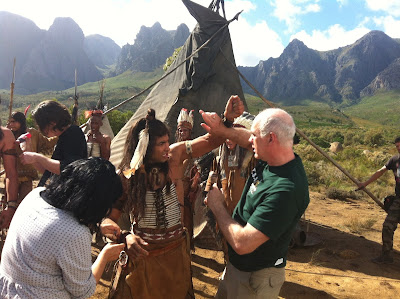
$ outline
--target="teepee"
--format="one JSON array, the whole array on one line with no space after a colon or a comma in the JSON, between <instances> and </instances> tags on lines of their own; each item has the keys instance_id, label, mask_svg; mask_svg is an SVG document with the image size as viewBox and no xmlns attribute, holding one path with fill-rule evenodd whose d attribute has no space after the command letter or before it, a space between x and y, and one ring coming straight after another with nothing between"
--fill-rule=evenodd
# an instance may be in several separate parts
<instances>
[{"instance_id":1,"label":"teepee","mask_svg":"<svg viewBox=\"0 0 400 299\"><path fill-rule=\"evenodd\" d=\"M185 108L196 111L193 132L194 137L200 136L206 132L200 127L201 117L197 111L201 109L208 111L223 112L227 101L231 95L238 95L244 100L243 92L238 74L232 71L232 62L235 66L234 57L229 30L227 25L229 22L214 11L188 0L182 0L192 16L196 19L198 23L169 69L174 71L154 86L149 94L131 118L114 138L111 144L111 156L110 160L117 168L121 160L126 138L130 128L138 120L145 117L149 108L153 108L156 112L156 118L168 124L173 135L176 129L178 116L181 108ZM208 45L175 70L174 69L199 48L209 39ZM209 40L216 32L225 26L216 36Z\"/></svg>"}]
</instances>

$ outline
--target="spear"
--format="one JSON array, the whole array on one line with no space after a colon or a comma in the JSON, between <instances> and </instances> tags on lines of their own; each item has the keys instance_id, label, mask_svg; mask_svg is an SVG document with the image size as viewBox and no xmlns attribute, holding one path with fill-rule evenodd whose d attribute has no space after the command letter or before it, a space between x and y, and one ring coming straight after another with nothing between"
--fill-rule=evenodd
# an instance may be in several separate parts
<instances>
[{"instance_id":1,"label":"spear","mask_svg":"<svg viewBox=\"0 0 400 299\"><path fill-rule=\"evenodd\" d=\"M13 104L13 97L15 82L14 84L15 76L15 71L16 59L14 56L13 65L13 70L12 81L10 87L10 95L9 112L9 118L11 117Z\"/></svg>"},{"instance_id":2,"label":"spear","mask_svg":"<svg viewBox=\"0 0 400 299\"><path fill-rule=\"evenodd\" d=\"M75 69L75 87L74 100L74 104L72 112L72 124L77 125L78 125L78 102L77 85L77 69Z\"/></svg>"}]
</instances>

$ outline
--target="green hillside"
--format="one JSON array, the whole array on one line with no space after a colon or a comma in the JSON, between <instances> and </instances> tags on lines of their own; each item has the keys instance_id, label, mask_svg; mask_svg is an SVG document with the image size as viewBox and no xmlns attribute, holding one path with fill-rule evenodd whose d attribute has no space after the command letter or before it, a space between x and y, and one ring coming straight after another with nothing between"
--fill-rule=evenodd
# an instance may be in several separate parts
<instances>
[{"instance_id":1,"label":"green hillside","mask_svg":"<svg viewBox=\"0 0 400 299\"><path fill-rule=\"evenodd\" d=\"M365 126L379 124L381 125L394 127L398 128L400 124L400 90L393 90L395 91L383 92L377 93L376 95L369 97L365 97L357 104L343 109L343 112L353 118L355 122L361 126Z\"/></svg>"},{"instance_id":2,"label":"green hillside","mask_svg":"<svg viewBox=\"0 0 400 299\"><path fill-rule=\"evenodd\" d=\"M358 104L344 108L331 107L327 104L313 101L303 101L301 105L289 106L280 106L292 114L298 128L311 132L336 130L336 131L351 132L356 135L365 133L372 130L385 132L385 138L389 140L399 132L395 129L399 124L400 105L398 105L400 97L400 91L381 92L375 96L363 98ZM164 71L160 68L153 72L133 74L129 71L115 77L107 78L104 91L104 102L110 108L138 93L159 79L163 75ZM73 101L68 99L74 95L74 87L63 91L45 92L29 95L14 95L14 110L23 111L30 103L32 108L42 100L51 99L57 99L69 107L73 106ZM81 112L94 107L99 99L100 82L93 82L78 86L79 102L79 108ZM245 94L249 112L256 114L269 106L258 97L250 94ZM0 115L3 120L8 117L9 90L0 90L1 103L0 108ZM128 111L132 114L148 94L144 94L136 99L118 108L122 112Z\"/></svg>"},{"instance_id":3,"label":"green hillside","mask_svg":"<svg viewBox=\"0 0 400 299\"><path fill-rule=\"evenodd\" d=\"M145 73L137 73L133 74L129 71L118 76L106 79L103 101L110 108L130 97L138 93L159 79L164 74L161 68L153 72ZM69 107L73 105L73 101L68 99L74 96L74 88L61 91L51 91L28 95L22 95L14 94L13 110L23 111L30 103L32 108L41 101L51 99L56 99ZM94 108L98 101L101 81L93 82L78 86L79 104L79 108L81 111ZM0 115L2 119L7 118L10 95L9 90L0 90L1 103L0 108ZM147 94L145 94L120 107L119 110L124 111L135 111Z\"/></svg>"}]
</instances>

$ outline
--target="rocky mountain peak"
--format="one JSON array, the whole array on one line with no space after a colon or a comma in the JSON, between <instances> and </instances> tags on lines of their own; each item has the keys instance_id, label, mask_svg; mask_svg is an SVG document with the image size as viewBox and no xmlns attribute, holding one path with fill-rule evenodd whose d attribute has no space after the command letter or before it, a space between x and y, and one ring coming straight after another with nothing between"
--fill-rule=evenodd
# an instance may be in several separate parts
<instances>
[{"instance_id":1,"label":"rocky mountain peak","mask_svg":"<svg viewBox=\"0 0 400 299\"><path fill-rule=\"evenodd\" d=\"M82 30L76 22L72 18L66 17L57 17L54 21L50 27L47 34L49 39L60 41L62 44L62 46L68 47L82 47L85 37Z\"/></svg>"},{"instance_id":2,"label":"rocky mountain peak","mask_svg":"<svg viewBox=\"0 0 400 299\"><path fill-rule=\"evenodd\" d=\"M168 31L162 28L160 23L157 22L151 27L142 26L136 37L133 45L128 44L123 47L117 63L116 73L119 74L129 69L135 72L145 72L153 70L165 63L166 58L172 55L175 48L182 46L189 35L189 31L186 25L179 25L176 30Z\"/></svg>"}]
</instances>

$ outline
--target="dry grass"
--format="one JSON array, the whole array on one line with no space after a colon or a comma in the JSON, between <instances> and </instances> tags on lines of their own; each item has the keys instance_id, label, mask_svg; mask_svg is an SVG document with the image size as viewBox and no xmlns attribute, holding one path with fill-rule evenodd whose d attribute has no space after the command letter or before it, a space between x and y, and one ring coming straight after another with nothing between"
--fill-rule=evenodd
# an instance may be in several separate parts
<instances>
[{"instance_id":1,"label":"dry grass","mask_svg":"<svg viewBox=\"0 0 400 299\"><path fill-rule=\"evenodd\" d=\"M348 221L344 223L344 227L346 227L350 232L359 234L363 232L364 231L371 229L373 226L377 221L377 220L372 218L364 219L360 219L356 217L351 217Z\"/></svg>"}]
</instances>

